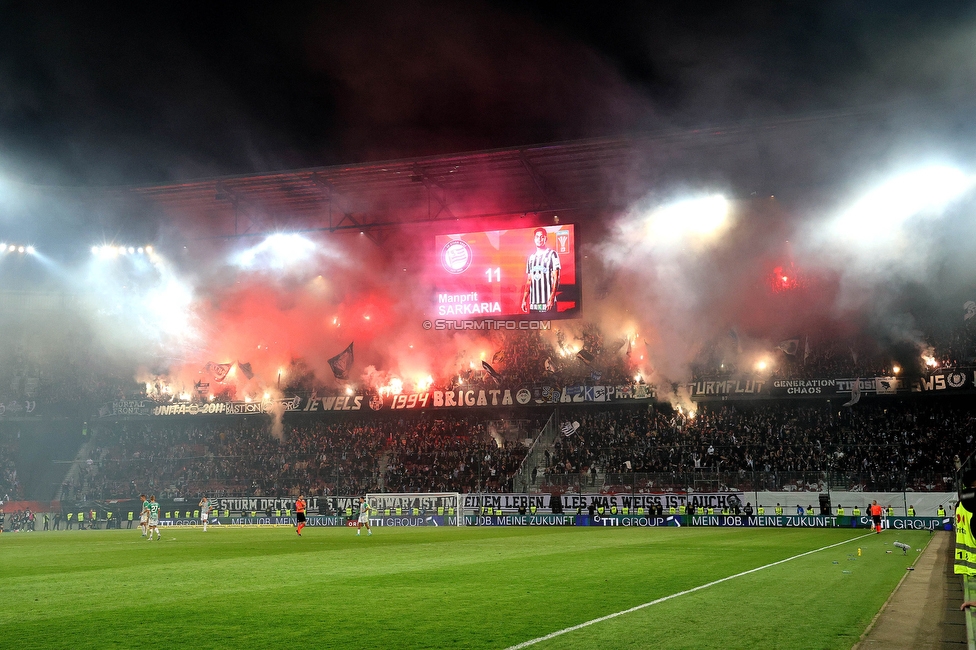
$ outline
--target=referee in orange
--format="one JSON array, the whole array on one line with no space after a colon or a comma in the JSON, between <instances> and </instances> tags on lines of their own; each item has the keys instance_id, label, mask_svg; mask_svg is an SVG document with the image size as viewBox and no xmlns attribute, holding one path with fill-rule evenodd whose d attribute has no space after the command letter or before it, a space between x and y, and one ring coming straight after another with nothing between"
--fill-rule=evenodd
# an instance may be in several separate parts
<instances>
[{"instance_id":1,"label":"referee in orange","mask_svg":"<svg viewBox=\"0 0 976 650\"><path fill-rule=\"evenodd\" d=\"M295 503L297 528L296 532L300 537L302 529L306 526L306 502L303 495L299 495L299 496Z\"/></svg>"},{"instance_id":2,"label":"referee in orange","mask_svg":"<svg viewBox=\"0 0 976 650\"><path fill-rule=\"evenodd\" d=\"M881 534L882 524L882 508L875 499L869 509L873 522L873 526L875 529L877 534Z\"/></svg>"}]
</instances>

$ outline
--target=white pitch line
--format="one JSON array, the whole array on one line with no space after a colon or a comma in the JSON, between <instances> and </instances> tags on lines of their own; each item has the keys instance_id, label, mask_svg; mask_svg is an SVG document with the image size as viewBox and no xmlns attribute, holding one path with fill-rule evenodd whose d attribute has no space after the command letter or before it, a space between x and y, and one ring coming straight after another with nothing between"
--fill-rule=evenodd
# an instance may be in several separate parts
<instances>
[{"instance_id":1,"label":"white pitch line","mask_svg":"<svg viewBox=\"0 0 976 650\"><path fill-rule=\"evenodd\" d=\"M631 608L607 615L536 638L510 647L505 650L519 650L556 637L571 632L627 614L685 595L743 576L781 564L815 553L842 545L876 534L877 533L868 533L864 535L809 551L765 565L745 571L651 601Z\"/></svg>"}]
</instances>

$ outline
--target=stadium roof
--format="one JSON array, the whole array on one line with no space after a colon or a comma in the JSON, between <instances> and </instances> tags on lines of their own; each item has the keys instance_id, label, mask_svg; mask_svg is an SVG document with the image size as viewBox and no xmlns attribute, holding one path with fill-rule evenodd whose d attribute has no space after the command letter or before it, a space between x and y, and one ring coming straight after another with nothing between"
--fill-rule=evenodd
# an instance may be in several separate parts
<instances>
[{"instance_id":1,"label":"stadium roof","mask_svg":"<svg viewBox=\"0 0 976 650\"><path fill-rule=\"evenodd\" d=\"M780 164L769 162L764 143L789 141L792 150L798 143L823 136L819 123L830 120L832 133L848 131L837 127L838 116L820 116L770 124L546 144L397 160L203 179L175 184L132 187L121 190L122 198L136 198L150 209L177 220L189 218L217 237L258 235L277 230L376 230L404 225L528 213L568 211L598 212L623 207L670 179L688 182L718 176L736 192L754 193L768 183ZM794 173L788 180L794 185L811 182Z\"/></svg>"}]
</instances>

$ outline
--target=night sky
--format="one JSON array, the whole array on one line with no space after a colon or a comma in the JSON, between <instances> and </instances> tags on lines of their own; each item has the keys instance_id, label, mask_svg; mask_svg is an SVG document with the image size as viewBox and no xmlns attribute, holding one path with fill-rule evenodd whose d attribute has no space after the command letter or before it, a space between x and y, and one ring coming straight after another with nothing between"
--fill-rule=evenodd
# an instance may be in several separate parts
<instances>
[{"instance_id":1,"label":"night sky","mask_svg":"<svg viewBox=\"0 0 976 650\"><path fill-rule=\"evenodd\" d=\"M976 6L962 2L878 2L754 3L706 9L694 3L426 2L293 3L274 8L243 5L77 5L55 9L39 4L2 2L0 6L0 171L9 178L44 185L102 185L135 184L462 151L607 135L702 127L872 107L921 115L939 135L957 138L971 118L974 89Z\"/></svg>"}]
</instances>

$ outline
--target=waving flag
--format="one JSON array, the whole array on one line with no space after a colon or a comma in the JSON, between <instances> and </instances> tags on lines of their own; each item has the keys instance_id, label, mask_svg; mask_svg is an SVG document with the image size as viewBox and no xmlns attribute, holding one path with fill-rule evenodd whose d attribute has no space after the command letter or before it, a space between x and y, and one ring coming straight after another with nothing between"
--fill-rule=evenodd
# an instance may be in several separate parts
<instances>
[{"instance_id":1,"label":"waving flag","mask_svg":"<svg viewBox=\"0 0 976 650\"><path fill-rule=\"evenodd\" d=\"M250 363L248 362L244 363L238 362L238 368L245 376L248 380L254 378L254 373Z\"/></svg>"},{"instance_id":2,"label":"waving flag","mask_svg":"<svg viewBox=\"0 0 976 650\"><path fill-rule=\"evenodd\" d=\"M354 360L353 343L351 342L345 350L328 360L330 366L336 379L344 380L348 378L348 374L353 364Z\"/></svg>"},{"instance_id":3,"label":"waving flag","mask_svg":"<svg viewBox=\"0 0 976 650\"><path fill-rule=\"evenodd\" d=\"M233 366L231 363L224 363L222 364L214 362L208 362L205 367L205 371L211 374L216 382L222 382L226 377Z\"/></svg>"},{"instance_id":4,"label":"waving flag","mask_svg":"<svg viewBox=\"0 0 976 650\"><path fill-rule=\"evenodd\" d=\"M792 356L796 355L799 349L799 339L788 339L780 342L777 347L785 353Z\"/></svg>"},{"instance_id":5,"label":"waving flag","mask_svg":"<svg viewBox=\"0 0 976 650\"><path fill-rule=\"evenodd\" d=\"M497 381L501 381L501 375L489 364L485 361L482 361L482 365L484 370L493 378Z\"/></svg>"}]
</instances>

